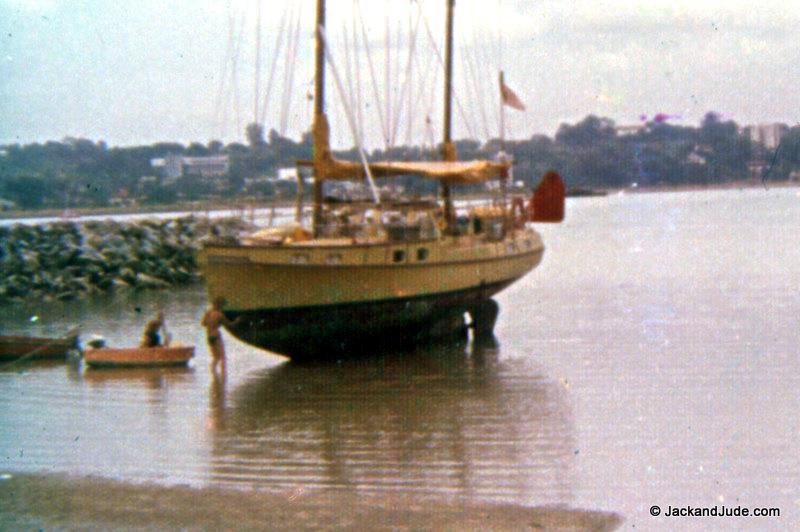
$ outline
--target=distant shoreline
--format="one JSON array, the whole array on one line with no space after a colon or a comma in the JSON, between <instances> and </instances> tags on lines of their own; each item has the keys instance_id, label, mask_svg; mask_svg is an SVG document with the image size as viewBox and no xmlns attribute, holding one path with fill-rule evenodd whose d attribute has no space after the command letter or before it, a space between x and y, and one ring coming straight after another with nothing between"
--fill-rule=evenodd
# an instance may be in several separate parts
<instances>
[{"instance_id":1,"label":"distant shoreline","mask_svg":"<svg viewBox=\"0 0 800 532\"><path fill-rule=\"evenodd\" d=\"M675 186L658 185L607 189L609 193L613 193L621 191L628 193L645 193L668 192L698 192L710 190L724 190L745 189L764 188L768 189L777 188L793 188L800 187L800 182L791 180L762 182L760 179L750 179L704 185L692 185L690 184Z\"/></svg>"},{"instance_id":2,"label":"distant shoreline","mask_svg":"<svg viewBox=\"0 0 800 532\"><path fill-rule=\"evenodd\" d=\"M67 221L74 217L112 215L161 214L173 212L192 213L204 215L208 212L227 210L241 210L277 208L287 208L296 206L296 201L281 200L277 202L242 200L214 200L201 203L180 203L160 205L142 205L119 207L81 207L62 209L53 208L33 210L13 210L0 212L0 219L55 218L62 218Z\"/></svg>"},{"instance_id":3,"label":"distant shoreline","mask_svg":"<svg viewBox=\"0 0 800 532\"><path fill-rule=\"evenodd\" d=\"M212 200L205 202L179 203L164 205L143 205L120 207L88 207L64 209L16 210L0 212L0 219L53 218L62 218L68 222L72 217L112 215L160 214L174 212L203 214L218 211L228 210L248 212L252 209L293 208L297 205L294 200L282 199L277 201L265 200L231 199L229 200ZM800 187L800 181L793 180L761 182L758 178L705 185L683 185L675 186L661 185L630 187L580 187L589 190L611 194L622 192L629 193L685 192L696 192L708 190L722 190L764 188L785 188ZM465 199L471 199L475 195L468 195ZM307 199L305 205L310 204Z\"/></svg>"}]
</instances>

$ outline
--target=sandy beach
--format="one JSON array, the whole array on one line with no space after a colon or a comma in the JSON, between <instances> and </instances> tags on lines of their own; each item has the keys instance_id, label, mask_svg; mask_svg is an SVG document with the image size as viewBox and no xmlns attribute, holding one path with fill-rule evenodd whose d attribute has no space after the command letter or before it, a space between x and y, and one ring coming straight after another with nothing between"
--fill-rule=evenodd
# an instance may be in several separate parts
<instances>
[{"instance_id":1,"label":"sandy beach","mask_svg":"<svg viewBox=\"0 0 800 532\"><path fill-rule=\"evenodd\" d=\"M472 530L581 530L604 531L616 529L622 522L621 517L612 513L580 510L563 507L542 507L530 508L512 505L484 505L449 503L417 503L414 498L389 494L384 497L360 497L350 492L292 490L282 494L209 488L197 489L184 486L171 487L125 483L90 477L77 478L58 475L5 474L0 482L0 528L7 530L40 529L180 529L184 530L213 529L257 530L272 529L355 529Z\"/></svg>"}]
</instances>

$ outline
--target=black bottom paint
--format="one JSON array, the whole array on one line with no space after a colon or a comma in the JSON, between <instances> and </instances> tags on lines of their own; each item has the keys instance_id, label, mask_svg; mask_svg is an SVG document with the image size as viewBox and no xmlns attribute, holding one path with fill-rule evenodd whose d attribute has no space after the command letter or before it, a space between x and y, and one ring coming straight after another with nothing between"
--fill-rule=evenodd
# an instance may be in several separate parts
<instances>
[{"instance_id":1,"label":"black bottom paint","mask_svg":"<svg viewBox=\"0 0 800 532\"><path fill-rule=\"evenodd\" d=\"M441 339L466 337L467 331L463 313L470 313L476 335L490 335L498 312L497 304L489 298L516 280L511 279L499 283L483 285L471 289L425 296L360 303L325 306L245 311L225 311L226 317L237 322L229 330L237 338L256 347L287 356L295 360L339 359L407 349Z\"/></svg>"}]
</instances>

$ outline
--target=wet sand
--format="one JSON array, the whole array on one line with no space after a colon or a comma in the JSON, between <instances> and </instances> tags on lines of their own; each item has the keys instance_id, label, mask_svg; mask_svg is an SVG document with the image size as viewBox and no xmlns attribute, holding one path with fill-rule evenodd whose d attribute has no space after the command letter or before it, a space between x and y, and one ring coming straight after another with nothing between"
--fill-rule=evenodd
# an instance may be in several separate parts
<instances>
[{"instance_id":1,"label":"wet sand","mask_svg":"<svg viewBox=\"0 0 800 532\"><path fill-rule=\"evenodd\" d=\"M0 480L0 528L8 530L37 529L234 529L239 530L272 529L320 529L507 530L579 530L608 531L616 529L622 522L621 517L613 513L581 510L558 506L531 508L513 505L501 505L418 502L412 497L388 494L384 497L360 497L351 492L291 490L283 494L213 488L168 487L145 484L131 484L90 477L70 477L59 475L33 475L23 474Z\"/></svg>"}]
</instances>

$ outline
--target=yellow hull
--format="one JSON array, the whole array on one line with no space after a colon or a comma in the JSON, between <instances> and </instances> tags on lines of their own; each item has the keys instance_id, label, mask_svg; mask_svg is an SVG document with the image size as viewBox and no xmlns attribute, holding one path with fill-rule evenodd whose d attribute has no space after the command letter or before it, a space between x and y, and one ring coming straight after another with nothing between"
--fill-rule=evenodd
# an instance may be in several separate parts
<instances>
[{"instance_id":1,"label":"yellow hull","mask_svg":"<svg viewBox=\"0 0 800 532\"><path fill-rule=\"evenodd\" d=\"M201 252L199 261L207 283L210 298L225 296L228 309L242 311L255 309L329 305L410 297L455 291L521 277L540 262L544 248L539 234L532 230L519 230L499 242L481 242L471 237L453 237L436 241L396 244L383 243L354 245L321 240L299 244L275 246L240 245L229 246L209 245Z\"/></svg>"},{"instance_id":2,"label":"yellow hull","mask_svg":"<svg viewBox=\"0 0 800 532\"><path fill-rule=\"evenodd\" d=\"M315 240L299 243L275 245L207 245L200 254L199 262L206 279L210 299L221 296L226 299L225 313L231 318L239 318L239 324L230 329L237 337L256 346L298 358L317 355L328 350L344 351L376 341L397 342L386 334L407 335L438 322L451 323L536 266L542 258L544 247L538 233L530 229L517 229L496 242L471 236L448 237L422 242L355 244L348 240Z\"/></svg>"}]
</instances>

